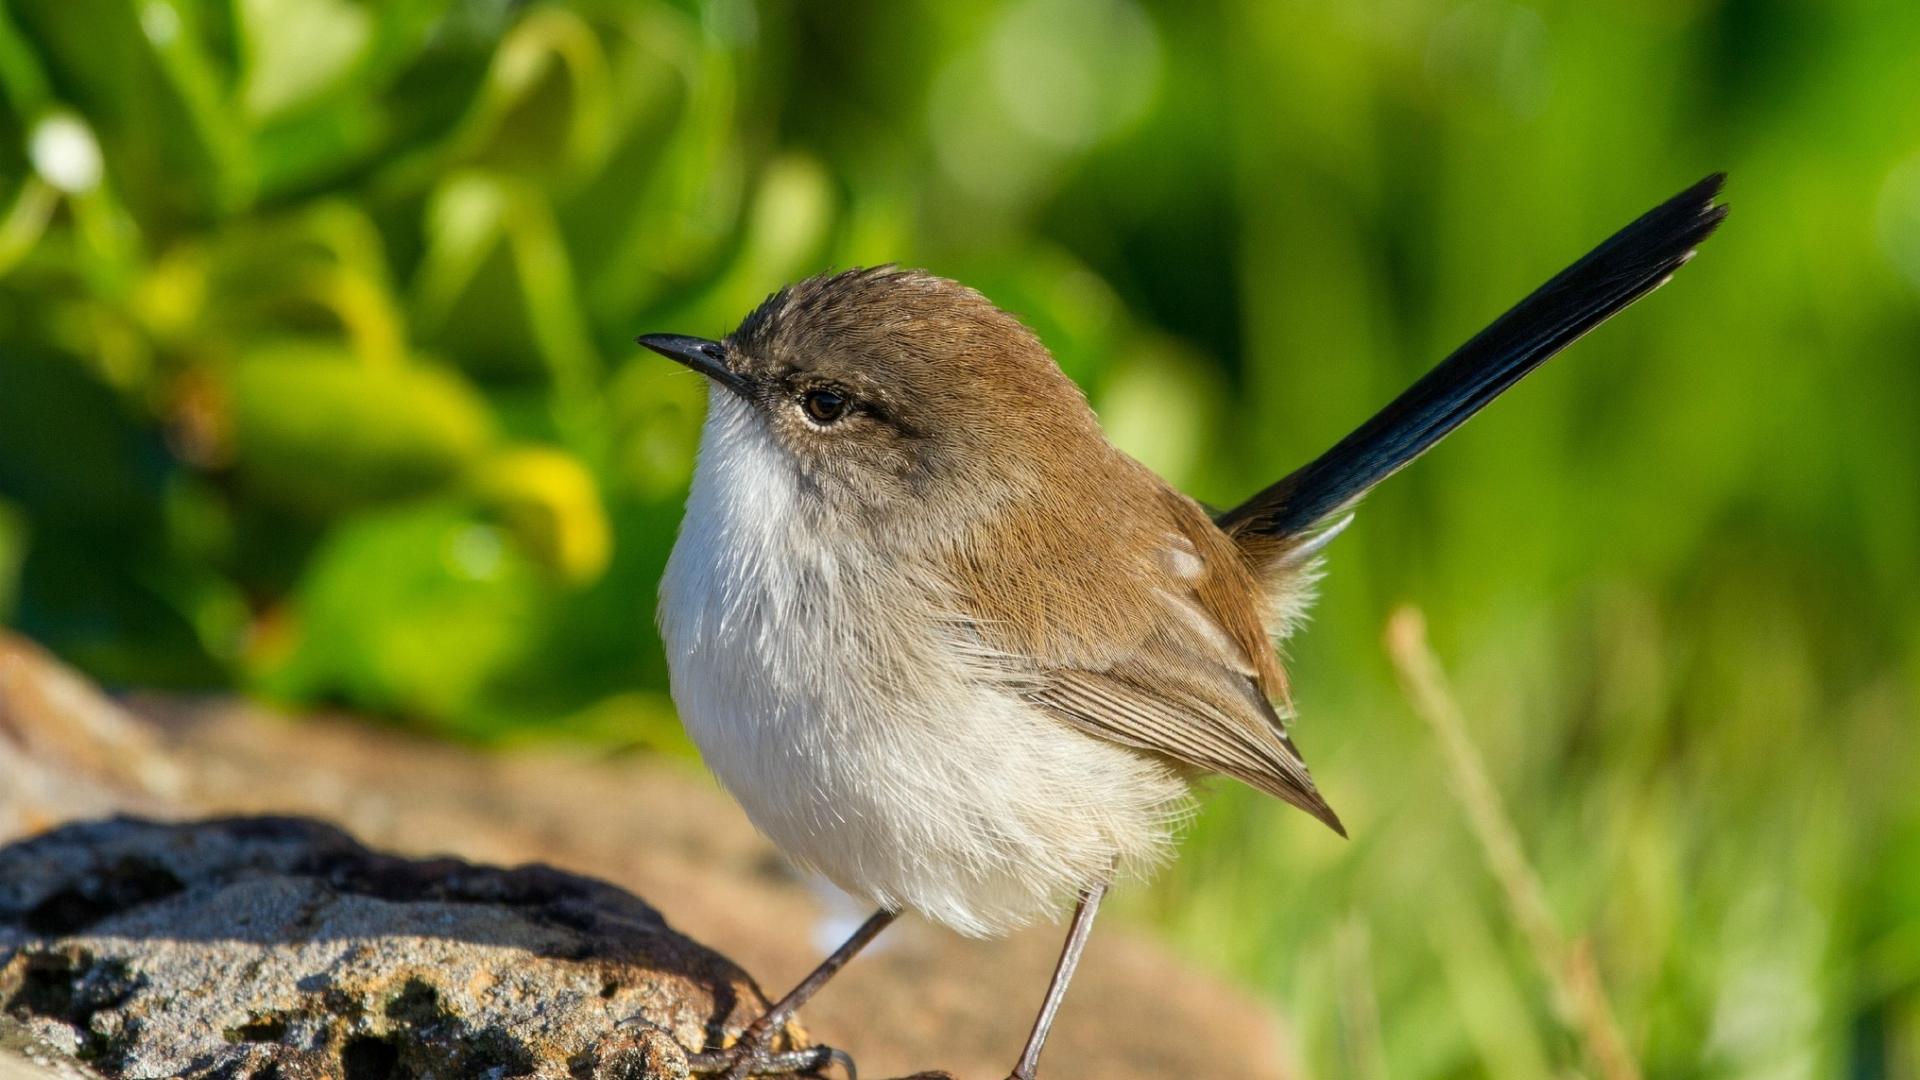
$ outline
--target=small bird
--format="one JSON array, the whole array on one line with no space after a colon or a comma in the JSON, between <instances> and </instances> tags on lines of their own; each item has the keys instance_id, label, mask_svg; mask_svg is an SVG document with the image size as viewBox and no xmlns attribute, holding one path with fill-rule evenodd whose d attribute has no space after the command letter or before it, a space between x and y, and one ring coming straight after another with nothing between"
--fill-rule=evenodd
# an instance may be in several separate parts
<instances>
[{"instance_id":1,"label":"small bird","mask_svg":"<svg viewBox=\"0 0 1920 1080\"><path fill-rule=\"evenodd\" d=\"M853 1063L831 1048L774 1052L775 1038L794 1011L905 909L972 936L996 935L1077 905L1060 961L1013 1080L1029 1080L1106 888L1118 876L1144 874L1168 859L1195 780L1220 773L1295 805L1345 836L1289 734L1288 686L1275 650L1309 605L1324 546L1346 525L1355 502L1558 351L1666 281L1726 216L1716 173L1641 217L1519 303L1331 450L1217 517L1109 443L1084 397L1031 330L973 290L925 272L885 267L817 276L773 294L722 341L653 333L637 341L702 373L718 390L711 395L684 521L660 587L659 619L680 716L711 770L788 857L879 911L733 1046L694 1055L694 1070L736 1078Z\"/></svg>"}]
</instances>

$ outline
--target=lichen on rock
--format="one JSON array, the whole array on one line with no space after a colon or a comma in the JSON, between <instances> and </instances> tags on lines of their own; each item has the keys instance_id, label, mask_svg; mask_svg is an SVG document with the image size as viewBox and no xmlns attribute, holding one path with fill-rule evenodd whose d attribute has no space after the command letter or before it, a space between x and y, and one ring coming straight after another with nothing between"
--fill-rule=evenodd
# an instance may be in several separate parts
<instances>
[{"instance_id":1,"label":"lichen on rock","mask_svg":"<svg viewBox=\"0 0 1920 1080\"><path fill-rule=\"evenodd\" d=\"M754 983L728 960L674 932L650 906L614 886L539 865L499 870L451 860L406 860L371 852L334 827L300 818L234 818L176 825L124 818L65 827L0 850L0 1038L52 1049L109 1078L183 1077L210 1080L506 1080L517 1076L578 1080L646 1080L687 1076L687 1052L729 1042L767 1004Z\"/></svg>"}]
</instances>

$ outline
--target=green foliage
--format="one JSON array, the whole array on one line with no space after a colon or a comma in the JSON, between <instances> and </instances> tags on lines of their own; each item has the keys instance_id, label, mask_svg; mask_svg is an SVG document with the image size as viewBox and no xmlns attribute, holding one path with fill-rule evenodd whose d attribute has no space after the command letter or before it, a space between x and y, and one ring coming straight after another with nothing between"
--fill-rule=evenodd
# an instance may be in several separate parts
<instances>
[{"instance_id":1,"label":"green foliage","mask_svg":"<svg viewBox=\"0 0 1920 1080\"><path fill-rule=\"evenodd\" d=\"M509 743L542 734L678 748L649 611L693 460L703 392L695 378L627 344L641 331L721 334L771 288L825 266L902 260L964 279L1026 317L1090 394L1115 438L1201 498L1226 505L1322 449L1509 303L1638 212L1714 168L1731 171L1732 220L1673 284L1573 349L1373 497L1334 548L1316 622L1291 647L1302 745L1355 841L1230 785L1210 796L1182 860L1132 910L1281 1005L1303 1076L1529 1078L1587 1068L1528 963L1378 647L1385 613L1405 599L1427 609L1473 728L1566 927L1590 933L1632 1047L1650 1075L1907 1076L1920 1072L1920 817L1913 708L1920 615L1920 9L1905 0L1573 3L1569 0L1004 0L983 4L710 0L5 0L0 45L0 614L112 683L240 687L296 703L338 701L472 739Z\"/></svg>"},{"instance_id":2,"label":"green foliage","mask_svg":"<svg viewBox=\"0 0 1920 1080\"><path fill-rule=\"evenodd\" d=\"M702 312L717 325L823 259L839 196L816 161L755 154L737 88L754 60L751 38L719 16L657 3L584 3L523 10L482 0L34 1L8 4L0 21L0 158L13 208L0 226L0 314L8 344L0 366L0 476L9 501L0 551L7 609L17 623L112 682L241 686L295 703L333 700L491 740L664 690L647 609L698 441L698 380L632 354L631 334L662 311Z\"/></svg>"},{"instance_id":3,"label":"green foliage","mask_svg":"<svg viewBox=\"0 0 1920 1080\"><path fill-rule=\"evenodd\" d=\"M229 407L239 479L262 500L280 500L291 510L327 515L438 490L469 469L491 437L491 417L479 395L458 375L423 365L376 366L359 363L342 349L283 347L262 349L237 360L228 376Z\"/></svg>"},{"instance_id":4,"label":"green foliage","mask_svg":"<svg viewBox=\"0 0 1920 1080\"><path fill-rule=\"evenodd\" d=\"M332 532L312 556L294 598L301 625L285 656L272 656L276 644L266 643L262 689L292 700L309 700L334 692L352 701L380 703L422 716L456 718L471 715L490 675L525 656L535 632L531 582L535 570L498 528L475 522L466 506L429 504L360 516Z\"/></svg>"}]
</instances>

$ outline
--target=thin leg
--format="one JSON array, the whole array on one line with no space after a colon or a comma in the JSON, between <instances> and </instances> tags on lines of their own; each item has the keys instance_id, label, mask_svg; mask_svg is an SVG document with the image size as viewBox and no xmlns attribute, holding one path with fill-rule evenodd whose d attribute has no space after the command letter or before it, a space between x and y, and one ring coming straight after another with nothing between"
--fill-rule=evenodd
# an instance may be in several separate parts
<instances>
[{"instance_id":1,"label":"thin leg","mask_svg":"<svg viewBox=\"0 0 1920 1080\"><path fill-rule=\"evenodd\" d=\"M1024 1050L1009 1080L1035 1080L1039 1058L1068 986L1080 960L1100 904L1108 885L1104 883L1083 892L1044 1001Z\"/></svg>"},{"instance_id":2,"label":"thin leg","mask_svg":"<svg viewBox=\"0 0 1920 1080\"><path fill-rule=\"evenodd\" d=\"M741 1080L764 1073L793 1071L792 1054L774 1055L767 1052L772 1040L799 1009L898 917L899 912L881 908L865 922L811 973L770 1009L748 1027L734 1046L724 1051L691 1055L689 1063L695 1073L714 1073L726 1068L726 1080ZM820 1066L830 1059L845 1061L845 1054L820 1047Z\"/></svg>"},{"instance_id":3,"label":"thin leg","mask_svg":"<svg viewBox=\"0 0 1920 1080\"><path fill-rule=\"evenodd\" d=\"M753 1024L743 1036L743 1041L757 1030L769 1037L787 1023L795 1013L898 917L899 912L881 908L860 926L853 934L800 983Z\"/></svg>"}]
</instances>

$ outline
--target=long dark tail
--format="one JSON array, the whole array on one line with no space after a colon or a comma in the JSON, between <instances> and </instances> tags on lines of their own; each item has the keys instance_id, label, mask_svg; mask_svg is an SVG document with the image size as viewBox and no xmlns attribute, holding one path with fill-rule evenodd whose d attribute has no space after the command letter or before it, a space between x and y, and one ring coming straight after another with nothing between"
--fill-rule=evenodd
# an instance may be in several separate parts
<instances>
[{"instance_id":1,"label":"long dark tail","mask_svg":"<svg viewBox=\"0 0 1920 1080\"><path fill-rule=\"evenodd\" d=\"M1599 324L1666 282L1723 220L1729 208L1713 203L1726 178L1717 172L1640 217L1520 302L1425 375L1398 398L1324 454L1217 518L1217 524L1245 548L1278 554L1363 496L1368 490L1419 456L1530 372Z\"/></svg>"}]
</instances>

